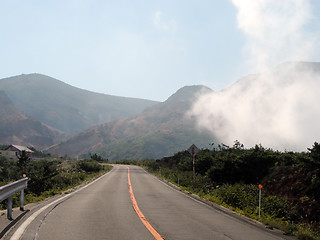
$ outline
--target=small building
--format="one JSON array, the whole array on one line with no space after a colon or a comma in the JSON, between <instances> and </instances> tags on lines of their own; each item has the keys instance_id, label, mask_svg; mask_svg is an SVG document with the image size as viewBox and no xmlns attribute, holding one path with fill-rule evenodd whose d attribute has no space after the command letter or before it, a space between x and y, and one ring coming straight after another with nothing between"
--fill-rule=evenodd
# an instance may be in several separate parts
<instances>
[{"instance_id":1,"label":"small building","mask_svg":"<svg viewBox=\"0 0 320 240\"><path fill-rule=\"evenodd\" d=\"M33 151L28 148L24 146L16 145L11 145L5 149L7 150L5 151L11 152L15 152L15 154L17 158L21 155L22 151L24 151L29 155L27 156L32 157L32 155Z\"/></svg>"},{"instance_id":2,"label":"small building","mask_svg":"<svg viewBox=\"0 0 320 240\"><path fill-rule=\"evenodd\" d=\"M17 158L16 152L14 151L12 151L0 150L0 157L2 156L8 158L13 159Z\"/></svg>"}]
</instances>

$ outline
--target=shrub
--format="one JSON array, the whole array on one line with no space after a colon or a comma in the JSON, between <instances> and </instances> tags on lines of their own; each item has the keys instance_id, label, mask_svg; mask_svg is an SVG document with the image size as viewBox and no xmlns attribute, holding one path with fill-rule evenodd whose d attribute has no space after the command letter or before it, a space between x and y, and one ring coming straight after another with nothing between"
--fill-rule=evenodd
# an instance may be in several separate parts
<instances>
[{"instance_id":1,"label":"shrub","mask_svg":"<svg viewBox=\"0 0 320 240\"><path fill-rule=\"evenodd\" d=\"M80 160L77 164L78 168L83 171L86 172L98 172L102 170L103 170L103 168L100 164L93 160Z\"/></svg>"},{"instance_id":2,"label":"shrub","mask_svg":"<svg viewBox=\"0 0 320 240\"><path fill-rule=\"evenodd\" d=\"M232 185L226 184L215 190L213 192L214 196L215 195L219 198L225 203L233 207L241 209L249 208L250 207L254 208L259 205L258 204L258 200L257 189L255 186L249 185L244 185L238 184ZM256 192L255 194L253 193Z\"/></svg>"}]
</instances>

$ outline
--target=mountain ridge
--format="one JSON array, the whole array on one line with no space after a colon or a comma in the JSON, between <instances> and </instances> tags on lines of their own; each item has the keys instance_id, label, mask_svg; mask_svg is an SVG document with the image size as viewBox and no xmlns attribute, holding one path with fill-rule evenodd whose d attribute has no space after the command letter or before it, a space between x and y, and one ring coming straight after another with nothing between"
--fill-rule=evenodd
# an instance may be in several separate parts
<instances>
[{"instance_id":1,"label":"mountain ridge","mask_svg":"<svg viewBox=\"0 0 320 240\"><path fill-rule=\"evenodd\" d=\"M193 119L187 117L186 113L197 95L206 92L211 92L212 90L203 86L187 86L180 89L165 101L148 108L140 114L125 119L121 119L111 122L95 126L75 136L60 144L58 144L48 149L49 153L73 156L87 156L92 152L98 153L104 157L111 160L128 159L159 158L172 154L176 151L188 148L192 143L196 143L201 147L207 146L214 141L214 138L203 132L198 132L195 126Z\"/></svg>"},{"instance_id":2,"label":"mountain ridge","mask_svg":"<svg viewBox=\"0 0 320 240\"><path fill-rule=\"evenodd\" d=\"M47 146L61 141L65 136L64 134L26 115L18 110L3 91L0 91L0 133L1 131L0 140L1 144L16 144L34 147L38 149L41 149Z\"/></svg>"},{"instance_id":3,"label":"mountain ridge","mask_svg":"<svg viewBox=\"0 0 320 240\"><path fill-rule=\"evenodd\" d=\"M100 93L96 93L74 87L59 80L40 74L24 74L22 75L0 79L0 90L4 91L16 107L18 109L28 115L54 128L64 132L70 136L81 132L95 125L134 115L144 110L144 109L157 103L156 101L133 98L129 98L113 96Z\"/></svg>"}]
</instances>

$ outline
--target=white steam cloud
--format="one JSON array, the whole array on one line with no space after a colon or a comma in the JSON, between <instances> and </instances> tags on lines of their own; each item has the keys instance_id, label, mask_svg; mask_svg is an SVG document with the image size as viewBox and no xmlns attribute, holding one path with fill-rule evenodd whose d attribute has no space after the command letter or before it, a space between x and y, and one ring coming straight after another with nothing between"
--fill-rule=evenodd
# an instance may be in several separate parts
<instances>
[{"instance_id":1,"label":"white steam cloud","mask_svg":"<svg viewBox=\"0 0 320 240\"><path fill-rule=\"evenodd\" d=\"M320 108L318 104L320 100L320 63L302 63L297 61L313 59L316 52L319 33L305 31L306 26L312 18L310 2L306 0L286 0L282 1L274 0L232 0L238 11L238 26L245 34L247 41L245 49L248 53L248 63L251 69L261 71L267 67L283 62L291 62L282 64L275 68L257 75L251 75L244 78L225 90L220 92L201 96L190 111L189 115L196 117L199 127L209 130L219 141L229 145L238 140L248 147L258 144L280 150L304 151L307 147L311 147L313 142L320 140L320 129L318 125L320 118Z\"/></svg>"},{"instance_id":2,"label":"white steam cloud","mask_svg":"<svg viewBox=\"0 0 320 240\"><path fill-rule=\"evenodd\" d=\"M248 60L250 67L260 71L266 67L279 63L287 61L299 61L308 59L316 54L314 50L318 33L313 33L305 29L306 25L313 19L311 10L311 6L308 0L245 0L231 0L238 11L238 27L245 35L247 40L247 44L244 50L249 53Z\"/></svg>"}]
</instances>

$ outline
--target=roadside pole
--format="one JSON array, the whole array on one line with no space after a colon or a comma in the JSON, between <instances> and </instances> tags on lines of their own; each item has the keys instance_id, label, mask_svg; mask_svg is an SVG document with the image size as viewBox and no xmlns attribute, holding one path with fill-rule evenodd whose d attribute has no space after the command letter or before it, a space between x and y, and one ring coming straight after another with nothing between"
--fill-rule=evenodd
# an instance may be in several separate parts
<instances>
[{"instance_id":1,"label":"roadside pole","mask_svg":"<svg viewBox=\"0 0 320 240\"><path fill-rule=\"evenodd\" d=\"M199 151L200 150L196 147L197 146L193 144L189 147L188 152L192 155L193 159L193 190L195 190L195 159L196 155Z\"/></svg>"},{"instance_id":2,"label":"roadside pole","mask_svg":"<svg viewBox=\"0 0 320 240\"><path fill-rule=\"evenodd\" d=\"M193 156L193 190L195 190L195 154L191 155Z\"/></svg>"},{"instance_id":3,"label":"roadside pole","mask_svg":"<svg viewBox=\"0 0 320 240\"><path fill-rule=\"evenodd\" d=\"M263 187L260 183L259 188L259 211L258 215L259 213L259 219L261 215L261 195L262 187Z\"/></svg>"},{"instance_id":4,"label":"roadside pole","mask_svg":"<svg viewBox=\"0 0 320 240\"><path fill-rule=\"evenodd\" d=\"M179 176L180 178L179 173L178 171L177 175L178 187L180 185L180 181Z\"/></svg>"}]
</instances>

